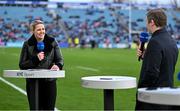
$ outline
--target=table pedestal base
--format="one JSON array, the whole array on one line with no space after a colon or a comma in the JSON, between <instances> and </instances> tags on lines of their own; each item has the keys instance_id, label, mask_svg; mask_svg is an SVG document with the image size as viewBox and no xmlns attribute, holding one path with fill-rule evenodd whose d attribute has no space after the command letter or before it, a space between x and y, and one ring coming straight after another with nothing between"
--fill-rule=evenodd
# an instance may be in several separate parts
<instances>
[{"instance_id":1,"label":"table pedestal base","mask_svg":"<svg viewBox=\"0 0 180 111\"><path fill-rule=\"evenodd\" d=\"M114 110L114 90L110 89L105 89L103 90L104 94L104 109L105 111L108 110Z\"/></svg>"}]
</instances>

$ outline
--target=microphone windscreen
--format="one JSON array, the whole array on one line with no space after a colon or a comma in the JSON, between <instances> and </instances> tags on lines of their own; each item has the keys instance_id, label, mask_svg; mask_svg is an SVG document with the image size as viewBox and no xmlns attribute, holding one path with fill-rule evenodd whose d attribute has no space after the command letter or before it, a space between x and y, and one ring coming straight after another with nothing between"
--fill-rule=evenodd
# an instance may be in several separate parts
<instances>
[{"instance_id":1,"label":"microphone windscreen","mask_svg":"<svg viewBox=\"0 0 180 111\"><path fill-rule=\"evenodd\" d=\"M143 54L144 49L144 45L148 40L149 34L146 32L141 32L140 35L140 40L141 44L140 49L142 52ZM139 62L142 58L142 54L141 56L139 56L138 60Z\"/></svg>"},{"instance_id":2,"label":"microphone windscreen","mask_svg":"<svg viewBox=\"0 0 180 111\"><path fill-rule=\"evenodd\" d=\"M177 76L178 80L180 80L180 71Z\"/></svg>"},{"instance_id":3,"label":"microphone windscreen","mask_svg":"<svg viewBox=\"0 0 180 111\"><path fill-rule=\"evenodd\" d=\"M144 43L148 41L149 35L147 32L143 32L141 33L140 34L140 41Z\"/></svg>"},{"instance_id":4,"label":"microphone windscreen","mask_svg":"<svg viewBox=\"0 0 180 111\"><path fill-rule=\"evenodd\" d=\"M37 47L38 51L43 51L45 46L44 47L44 42L37 42Z\"/></svg>"}]
</instances>

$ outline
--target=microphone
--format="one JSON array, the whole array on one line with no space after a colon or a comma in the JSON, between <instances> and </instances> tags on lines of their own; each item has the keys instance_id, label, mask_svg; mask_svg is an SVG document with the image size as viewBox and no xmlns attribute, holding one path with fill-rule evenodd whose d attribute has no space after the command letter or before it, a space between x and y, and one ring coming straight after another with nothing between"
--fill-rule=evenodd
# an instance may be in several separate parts
<instances>
[{"instance_id":1,"label":"microphone","mask_svg":"<svg viewBox=\"0 0 180 111\"><path fill-rule=\"evenodd\" d=\"M177 76L177 78L180 82L180 71Z\"/></svg>"},{"instance_id":2,"label":"microphone","mask_svg":"<svg viewBox=\"0 0 180 111\"><path fill-rule=\"evenodd\" d=\"M141 44L140 49L142 52L143 54L144 49L144 45L148 40L149 34L147 32L144 32L140 33L140 40ZM141 58L142 60L142 56L143 55L139 56L138 60L139 62Z\"/></svg>"},{"instance_id":3,"label":"microphone","mask_svg":"<svg viewBox=\"0 0 180 111\"><path fill-rule=\"evenodd\" d=\"M40 53L41 52L44 50L45 46L44 47L44 42L40 41L42 42L37 42L37 49Z\"/></svg>"}]
</instances>

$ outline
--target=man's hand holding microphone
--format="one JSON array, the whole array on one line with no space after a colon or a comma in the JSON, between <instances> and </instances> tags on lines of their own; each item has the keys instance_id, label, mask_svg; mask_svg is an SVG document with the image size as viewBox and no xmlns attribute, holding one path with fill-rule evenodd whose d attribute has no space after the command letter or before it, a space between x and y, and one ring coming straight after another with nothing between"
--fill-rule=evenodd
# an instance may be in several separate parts
<instances>
[{"instance_id":1,"label":"man's hand holding microphone","mask_svg":"<svg viewBox=\"0 0 180 111\"><path fill-rule=\"evenodd\" d=\"M145 44L148 40L149 34L147 32L143 32L141 33L140 34L140 44L137 50L138 61L139 61L144 58L145 49L144 46Z\"/></svg>"}]
</instances>

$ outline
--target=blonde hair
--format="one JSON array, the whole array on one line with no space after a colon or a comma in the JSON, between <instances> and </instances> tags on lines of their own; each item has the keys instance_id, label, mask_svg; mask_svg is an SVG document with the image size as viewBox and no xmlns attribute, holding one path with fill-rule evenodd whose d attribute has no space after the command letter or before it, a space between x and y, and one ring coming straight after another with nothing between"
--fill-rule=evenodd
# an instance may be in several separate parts
<instances>
[{"instance_id":1,"label":"blonde hair","mask_svg":"<svg viewBox=\"0 0 180 111\"><path fill-rule=\"evenodd\" d=\"M30 30L33 32L35 29L36 25L40 24L44 24L43 21L39 20L34 20L30 25Z\"/></svg>"}]
</instances>

